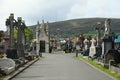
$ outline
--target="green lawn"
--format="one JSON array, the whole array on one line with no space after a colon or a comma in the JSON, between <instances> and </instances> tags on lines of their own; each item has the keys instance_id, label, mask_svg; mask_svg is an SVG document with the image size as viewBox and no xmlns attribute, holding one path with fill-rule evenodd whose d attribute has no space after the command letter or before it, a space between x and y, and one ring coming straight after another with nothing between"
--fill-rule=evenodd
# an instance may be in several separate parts
<instances>
[{"instance_id":1,"label":"green lawn","mask_svg":"<svg viewBox=\"0 0 120 80\"><path fill-rule=\"evenodd\" d=\"M83 58L83 56L79 55L77 58L82 60L86 62L100 70L108 74L109 75L110 75L118 80L120 80L120 74L113 72L109 71L109 69L103 67L105 66L98 64L98 62L94 60L91 60L87 58Z\"/></svg>"}]
</instances>

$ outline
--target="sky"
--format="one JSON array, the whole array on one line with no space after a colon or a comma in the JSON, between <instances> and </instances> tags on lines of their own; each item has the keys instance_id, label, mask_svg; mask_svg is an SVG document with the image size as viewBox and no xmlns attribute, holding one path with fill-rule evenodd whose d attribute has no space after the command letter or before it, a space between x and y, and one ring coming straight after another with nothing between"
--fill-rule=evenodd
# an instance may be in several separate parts
<instances>
[{"instance_id":1,"label":"sky","mask_svg":"<svg viewBox=\"0 0 120 80\"><path fill-rule=\"evenodd\" d=\"M120 0L0 0L0 30L4 30L5 32L6 28L5 22L8 17L9 17L10 13L14 13L14 17L17 21L17 17L22 17L23 21L24 19L27 26L38 24L37 23L37 21L41 22L44 19L45 22L52 22L68 20L70 19L87 18L101 17L108 18L120 18Z\"/></svg>"}]
</instances>

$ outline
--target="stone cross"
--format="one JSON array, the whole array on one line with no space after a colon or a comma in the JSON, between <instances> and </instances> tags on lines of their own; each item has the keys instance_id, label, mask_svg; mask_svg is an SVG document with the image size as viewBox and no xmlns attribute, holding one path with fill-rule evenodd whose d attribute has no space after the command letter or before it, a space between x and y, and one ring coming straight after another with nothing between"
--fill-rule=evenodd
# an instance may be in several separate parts
<instances>
[{"instance_id":1,"label":"stone cross","mask_svg":"<svg viewBox=\"0 0 120 80\"><path fill-rule=\"evenodd\" d=\"M9 17L10 18L6 20L6 26L9 27L9 31L10 30L8 34L10 34L10 46L9 44L10 47L8 48L13 49L15 47L14 34L14 30L15 22L16 22L14 18L14 14L12 12Z\"/></svg>"},{"instance_id":2,"label":"stone cross","mask_svg":"<svg viewBox=\"0 0 120 80\"><path fill-rule=\"evenodd\" d=\"M109 37L111 32L110 23L111 23L111 19L106 19L105 22L105 30L104 37Z\"/></svg>"},{"instance_id":3,"label":"stone cross","mask_svg":"<svg viewBox=\"0 0 120 80\"><path fill-rule=\"evenodd\" d=\"M25 24L22 22L22 18L21 17L18 17L18 22L17 22L17 30L18 30L18 34L17 34L18 38L17 38L17 45L18 47L17 50L18 50L18 55L19 55L19 57L25 57L25 55L24 55L24 48L23 47L25 45L25 42L24 42L24 45L23 45L23 39L25 39L24 37L25 37L25 32L24 32L24 29L25 29ZM24 41L25 41L25 40Z\"/></svg>"},{"instance_id":4,"label":"stone cross","mask_svg":"<svg viewBox=\"0 0 120 80\"><path fill-rule=\"evenodd\" d=\"M97 32L97 47L101 47L101 30L103 30L102 23L101 22L97 22L96 28Z\"/></svg>"}]
</instances>

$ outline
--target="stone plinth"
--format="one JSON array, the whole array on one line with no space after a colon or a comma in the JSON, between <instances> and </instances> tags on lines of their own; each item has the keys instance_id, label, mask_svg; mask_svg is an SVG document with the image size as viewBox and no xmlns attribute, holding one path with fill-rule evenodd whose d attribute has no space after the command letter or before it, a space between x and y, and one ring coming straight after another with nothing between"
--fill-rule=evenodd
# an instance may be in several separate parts
<instances>
[{"instance_id":1,"label":"stone plinth","mask_svg":"<svg viewBox=\"0 0 120 80\"><path fill-rule=\"evenodd\" d=\"M102 44L102 56L101 57L103 58L105 53L107 53L111 48L112 50L112 40L110 39L105 39L104 37Z\"/></svg>"}]
</instances>

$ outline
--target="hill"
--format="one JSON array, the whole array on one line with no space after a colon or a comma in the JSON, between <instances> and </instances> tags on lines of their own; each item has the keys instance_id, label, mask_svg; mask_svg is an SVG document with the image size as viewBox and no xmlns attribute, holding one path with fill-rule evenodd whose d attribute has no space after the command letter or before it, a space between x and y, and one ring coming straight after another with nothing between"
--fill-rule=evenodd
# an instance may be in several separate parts
<instances>
[{"instance_id":1,"label":"hill","mask_svg":"<svg viewBox=\"0 0 120 80\"><path fill-rule=\"evenodd\" d=\"M49 23L49 28L51 35L55 36L58 32L58 28L59 30L59 34L63 37L75 36L81 34L79 33L88 34L96 34L96 29L95 31L96 24L97 22L101 22L103 27L104 27L104 23L106 18L85 18L81 19L74 19L70 20L62 21L57 22ZM120 19L118 19L112 18L111 21L111 28L113 32L118 33L120 32ZM34 32L35 30L35 24L34 26L30 26L33 30Z\"/></svg>"}]
</instances>

